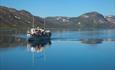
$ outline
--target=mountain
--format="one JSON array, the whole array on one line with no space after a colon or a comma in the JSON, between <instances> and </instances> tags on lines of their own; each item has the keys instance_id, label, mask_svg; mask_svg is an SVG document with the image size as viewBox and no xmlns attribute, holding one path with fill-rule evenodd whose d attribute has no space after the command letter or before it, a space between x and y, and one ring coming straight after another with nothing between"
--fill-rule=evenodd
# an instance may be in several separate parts
<instances>
[{"instance_id":1,"label":"mountain","mask_svg":"<svg viewBox=\"0 0 115 70\"><path fill-rule=\"evenodd\" d=\"M106 16L105 18L110 22L112 28L113 27L114 29L115 25L115 16Z\"/></svg>"},{"instance_id":2,"label":"mountain","mask_svg":"<svg viewBox=\"0 0 115 70\"><path fill-rule=\"evenodd\" d=\"M45 27L50 28L63 29L78 29L76 30L80 29L78 30L93 29L100 29L105 28L103 29L108 28L115 28L115 16L106 16L106 17L101 14L97 12L90 12L83 14L77 17L70 17L62 16L46 17L45 19L46 25ZM3 7L5 6L0 6L0 28L14 28L18 30L26 30L31 27L32 27L33 19L34 16L34 20L35 26L37 26L44 27L44 20L42 17L32 15L32 14L25 10L17 10L13 8Z\"/></svg>"},{"instance_id":3,"label":"mountain","mask_svg":"<svg viewBox=\"0 0 115 70\"><path fill-rule=\"evenodd\" d=\"M70 17L58 16L54 16L56 17L47 17L45 18L48 26L46 27L51 28L71 28L72 25L73 27L73 24L71 24L70 19Z\"/></svg>"},{"instance_id":4,"label":"mountain","mask_svg":"<svg viewBox=\"0 0 115 70\"><path fill-rule=\"evenodd\" d=\"M80 27L78 28L92 28L90 29L95 28L109 28L109 22L105 19L103 15L97 12L88 12L90 13L86 13L76 18L76 21L73 23L78 23L76 24Z\"/></svg>"},{"instance_id":5,"label":"mountain","mask_svg":"<svg viewBox=\"0 0 115 70\"><path fill-rule=\"evenodd\" d=\"M23 29L27 29L28 27L32 27L33 19L33 15L30 13L24 10L18 10L11 8L0 6L0 28L10 28ZM38 26L36 25L43 26L43 19L41 17L35 16L34 17L35 25Z\"/></svg>"},{"instance_id":6,"label":"mountain","mask_svg":"<svg viewBox=\"0 0 115 70\"><path fill-rule=\"evenodd\" d=\"M101 14L97 12L89 12L84 14L83 14L77 17L64 17L60 16L54 17L48 17L46 18L48 23L54 25L56 24L55 28L56 27L60 27L58 26L66 28L70 27L68 28L81 29L96 29L99 28L97 29L101 28L99 29L104 28L115 28L115 25L114 27L115 23L114 21L115 21L114 17L109 18L111 17L107 18L109 17L104 18L106 17ZM114 24L112 23L114 22Z\"/></svg>"}]
</instances>

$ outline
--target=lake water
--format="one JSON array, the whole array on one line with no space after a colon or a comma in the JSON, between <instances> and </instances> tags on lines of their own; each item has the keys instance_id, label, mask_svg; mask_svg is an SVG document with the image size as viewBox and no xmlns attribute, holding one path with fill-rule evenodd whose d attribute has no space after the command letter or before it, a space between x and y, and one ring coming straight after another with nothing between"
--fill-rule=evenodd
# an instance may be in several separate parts
<instances>
[{"instance_id":1,"label":"lake water","mask_svg":"<svg viewBox=\"0 0 115 70\"><path fill-rule=\"evenodd\" d=\"M52 37L51 41L52 43L53 44L44 46L41 50L36 50L32 51L32 48L28 47L28 45L26 41L26 36L24 35L17 35L18 38L13 37L9 36L1 37L0 43L1 41L0 50L0 70L115 70L115 30L99 30L97 31L57 31L52 33Z\"/></svg>"}]
</instances>

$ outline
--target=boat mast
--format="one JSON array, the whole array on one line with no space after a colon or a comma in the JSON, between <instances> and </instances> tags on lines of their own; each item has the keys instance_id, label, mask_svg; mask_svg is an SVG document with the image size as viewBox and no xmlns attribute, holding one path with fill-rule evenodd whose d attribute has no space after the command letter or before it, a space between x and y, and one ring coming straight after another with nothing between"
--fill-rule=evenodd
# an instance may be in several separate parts
<instances>
[{"instance_id":1,"label":"boat mast","mask_svg":"<svg viewBox=\"0 0 115 70\"><path fill-rule=\"evenodd\" d=\"M44 17L44 19L44 30L45 28L45 24L46 22Z\"/></svg>"},{"instance_id":2,"label":"boat mast","mask_svg":"<svg viewBox=\"0 0 115 70\"><path fill-rule=\"evenodd\" d=\"M33 17L33 22L31 23L33 23L32 27L35 28L34 19L34 15Z\"/></svg>"}]
</instances>

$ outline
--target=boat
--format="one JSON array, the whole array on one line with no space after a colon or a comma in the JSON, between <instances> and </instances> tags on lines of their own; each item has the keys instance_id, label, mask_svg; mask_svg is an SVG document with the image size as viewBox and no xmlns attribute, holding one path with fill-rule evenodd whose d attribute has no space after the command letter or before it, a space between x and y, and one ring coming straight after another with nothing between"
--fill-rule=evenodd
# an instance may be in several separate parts
<instances>
[{"instance_id":1,"label":"boat","mask_svg":"<svg viewBox=\"0 0 115 70\"><path fill-rule=\"evenodd\" d=\"M40 46L40 47L46 45L46 44L51 44L50 39L51 39L51 31L50 30L47 30L45 29L45 21L44 21L44 28L36 27L34 26L34 17L33 17L33 27L31 29L27 31L27 39L28 39L28 42L32 47L39 47ZM44 20L45 20L45 19Z\"/></svg>"}]
</instances>

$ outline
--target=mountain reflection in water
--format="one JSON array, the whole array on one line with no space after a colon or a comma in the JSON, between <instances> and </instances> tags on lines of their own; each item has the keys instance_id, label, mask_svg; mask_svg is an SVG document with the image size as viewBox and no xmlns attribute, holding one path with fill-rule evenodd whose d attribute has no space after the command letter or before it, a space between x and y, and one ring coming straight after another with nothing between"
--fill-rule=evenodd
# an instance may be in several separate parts
<instances>
[{"instance_id":1,"label":"mountain reflection in water","mask_svg":"<svg viewBox=\"0 0 115 70\"><path fill-rule=\"evenodd\" d=\"M25 47L26 43L27 45L27 49L32 52L42 52L44 49L46 45L51 45L51 40L47 40L42 42L41 43L36 41L32 42L28 42L26 36L22 35L18 35L11 33L9 34L4 33L0 34L0 48L16 48L18 46ZM34 45L34 46L33 47L33 45Z\"/></svg>"},{"instance_id":2,"label":"mountain reflection in water","mask_svg":"<svg viewBox=\"0 0 115 70\"><path fill-rule=\"evenodd\" d=\"M53 40L56 41L54 40L63 41L81 41L81 43L92 44L100 44L104 42L102 41L115 41L115 30L96 30L94 31L67 31L63 32L65 31L60 32L62 31L56 32L54 32L54 34L52 38L52 40Z\"/></svg>"},{"instance_id":3,"label":"mountain reflection in water","mask_svg":"<svg viewBox=\"0 0 115 70\"><path fill-rule=\"evenodd\" d=\"M81 42L87 44L101 44L103 41L103 39L82 39Z\"/></svg>"},{"instance_id":4,"label":"mountain reflection in water","mask_svg":"<svg viewBox=\"0 0 115 70\"><path fill-rule=\"evenodd\" d=\"M42 46L44 46L48 44L51 44L51 40L54 41L81 41L81 43L86 44L100 44L104 42L105 41L115 41L115 30L105 30L101 31L69 31L63 32L65 31L59 31L53 32L53 35L50 41L48 41L41 45ZM4 32L5 33L1 33L0 36L0 45L1 43L0 48L15 47L17 46L15 45L23 45L23 46L27 44L31 46L36 42L31 43L27 43L27 40L26 35L21 34L19 35L14 34L15 32L12 33L8 32L11 34L8 34ZM35 46L38 46L38 44L35 44ZM39 48L40 47L36 48L39 49Z\"/></svg>"}]
</instances>

